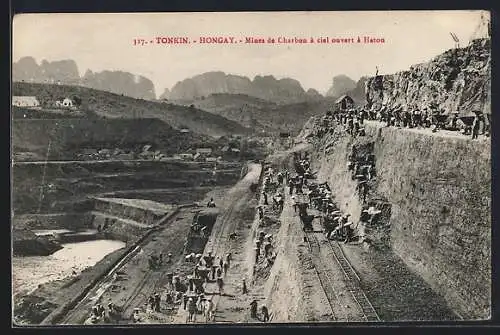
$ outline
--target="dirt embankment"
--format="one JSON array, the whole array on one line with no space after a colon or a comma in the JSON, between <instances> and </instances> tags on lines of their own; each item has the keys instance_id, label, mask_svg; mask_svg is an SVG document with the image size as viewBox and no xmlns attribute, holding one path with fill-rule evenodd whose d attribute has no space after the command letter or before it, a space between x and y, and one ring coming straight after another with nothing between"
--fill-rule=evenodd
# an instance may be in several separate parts
<instances>
[{"instance_id":1,"label":"dirt embankment","mask_svg":"<svg viewBox=\"0 0 500 335\"><path fill-rule=\"evenodd\" d=\"M400 257L409 268L423 278L438 294L442 295L453 310L465 319L484 319L490 316L491 300L491 217L491 169L490 145L488 141L475 141L462 137L425 134L405 129L387 128L369 123L365 125L367 137L352 138L337 126L332 133L317 141L313 158L313 168L319 171L318 177L329 182L342 212L351 213L354 222L358 223L363 204L356 189L356 183L347 167L353 146L358 149L369 148L368 153L374 155L375 177L367 196L367 201L381 201L390 205L390 213L382 222L378 232L372 232L371 239L389 247Z\"/></svg>"}]
</instances>

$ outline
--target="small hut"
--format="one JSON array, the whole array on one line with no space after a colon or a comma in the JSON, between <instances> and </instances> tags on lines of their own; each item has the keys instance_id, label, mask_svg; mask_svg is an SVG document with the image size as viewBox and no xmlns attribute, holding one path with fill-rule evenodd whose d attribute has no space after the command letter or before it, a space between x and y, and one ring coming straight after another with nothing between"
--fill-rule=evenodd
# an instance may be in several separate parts
<instances>
[{"instance_id":1,"label":"small hut","mask_svg":"<svg viewBox=\"0 0 500 335\"><path fill-rule=\"evenodd\" d=\"M354 101L350 96L346 95L342 95L342 96L338 98L335 102L336 109L339 110L346 110L354 107Z\"/></svg>"}]
</instances>

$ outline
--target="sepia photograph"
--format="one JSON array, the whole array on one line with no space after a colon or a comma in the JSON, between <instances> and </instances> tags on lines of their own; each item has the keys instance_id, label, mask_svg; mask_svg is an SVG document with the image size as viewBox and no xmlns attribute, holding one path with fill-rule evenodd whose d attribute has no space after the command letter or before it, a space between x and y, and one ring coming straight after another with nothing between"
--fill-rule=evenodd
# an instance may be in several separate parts
<instances>
[{"instance_id":1,"label":"sepia photograph","mask_svg":"<svg viewBox=\"0 0 500 335\"><path fill-rule=\"evenodd\" d=\"M144 13L58 13L16 14L12 22L11 109L11 232L12 326L19 327L72 325L85 327L118 326L232 324L258 326L287 323L379 325L389 322L438 322L483 321L492 319L491 202L491 14L489 10L393 11L210 12Z\"/></svg>"}]
</instances>

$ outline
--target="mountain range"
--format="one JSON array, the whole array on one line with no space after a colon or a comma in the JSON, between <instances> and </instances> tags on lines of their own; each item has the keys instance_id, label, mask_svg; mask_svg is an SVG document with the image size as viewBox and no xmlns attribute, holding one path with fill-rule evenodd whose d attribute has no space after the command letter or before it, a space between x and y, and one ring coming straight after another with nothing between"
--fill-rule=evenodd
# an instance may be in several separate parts
<instances>
[{"instance_id":1,"label":"mountain range","mask_svg":"<svg viewBox=\"0 0 500 335\"><path fill-rule=\"evenodd\" d=\"M323 97L316 90L311 89L306 92L299 81L290 78L276 79L273 75L255 76L252 81L248 77L224 73L220 71L208 72L177 82L169 92L167 89L161 97L174 101L193 100L201 99L212 94L241 94L280 104L294 103L320 99Z\"/></svg>"},{"instance_id":2,"label":"mountain range","mask_svg":"<svg viewBox=\"0 0 500 335\"><path fill-rule=\"evenodd\" d=\"M152 100L156 98L155 90L153 82L148 78L121 71L110 71L94 72L87 70L84 76L80 77L77 64L74 60L63 60L50 62L43 59L39 66L33 57L22 57L18 62L14 62L12 68L12 76L14 82L40 83L55 84L76 85L105 91L140 99Z\"/></svg>"},{"instance_id":3,"label":"mountain range","mask_svg":"<svg viewBox=\"0 0 500 335\"><path fill-rule=\"evenodd\" d=\"M166 88L159 98L160 100L185 101L202 99L212 94L240 94L261 99L279 104L286 104L320 100L324 98L317 90L310 88L306 92L298 80L290 78L277 79L271 75L257 75L252 80L248 77L230 74L218 70L197 75L178 82L170 89ZM83 76L79 75L78 67L75 61L70 59L53 61L42 60L39 65L33 57L24 57L13 63L12 71L13 81L19 82L57 84L82 86L140 99L151 100L156 100L155 88L152 81L146 77L123 71L108 71L94 72L88 69ZM356 82L344 75L338 75L333 78L332 85L325 96L332 97L337 97L356 87Z\"/></svg>"}]
</instances>

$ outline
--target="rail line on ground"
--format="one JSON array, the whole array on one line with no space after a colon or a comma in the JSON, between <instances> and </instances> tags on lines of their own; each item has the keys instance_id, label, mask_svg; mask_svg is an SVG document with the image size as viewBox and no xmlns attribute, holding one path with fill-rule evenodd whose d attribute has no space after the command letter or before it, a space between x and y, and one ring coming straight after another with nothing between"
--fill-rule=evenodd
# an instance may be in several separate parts
<instances>
[{"instance_id":1,"label":"rail line on ground","mask_svg":"<svg viewBox=\"0 0 500 335\"><path fill-rule=\"evenodd\" d=\"M333 288L329 283L333 282L331 275L324 265L323 261L321 260L320 249L321 248L318 240L314 232L306 234L307 238L306 239L310 250L320 264L316 264L313 260L314 269L318 277L321 286L324 292L332 312L332 315L335 320L338 320L338 317L334 307L339 301L337 294ZM318 269L318 265L321 265L321 269ZM349 321L347 315L345 321ZM337 303L333 302L336 301Z\"/></svg>"},{"instance_id":2,"label":"rail line on ground","mask_svg":"<svg viewBox=\"0 0 500 335\"><path fill-rule=\"evenodd\" d=\"M360 307L366 321L381 321L373 306L367 297L364 291L361 286L360 278L359 277L350 263L347 259L338 242L333 242L330 240L328 240L328 244L333 252L333 255L343 272L346 279L345 281L348 289L351 293L353 297L356 302Z\"/></svg>"}]
</instances>

